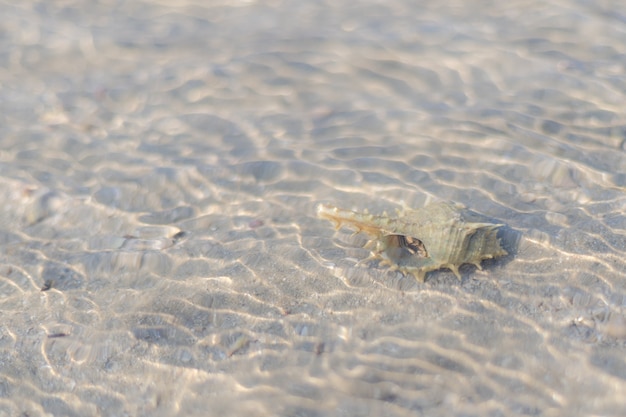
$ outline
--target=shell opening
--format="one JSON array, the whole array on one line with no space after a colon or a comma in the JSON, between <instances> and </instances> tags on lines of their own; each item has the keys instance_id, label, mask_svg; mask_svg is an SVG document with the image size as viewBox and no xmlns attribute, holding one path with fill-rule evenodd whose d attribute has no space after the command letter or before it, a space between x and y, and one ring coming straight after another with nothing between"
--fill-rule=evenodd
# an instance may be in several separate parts
<instances>
[{"instance_id":1,"label":"shell opening","mask_svg":"<svg viewBox=\"0 0 626 417\"><path fill-rule=\"evenodd\" d=\"M385 236L387 252L391 249L397 258L417 256L423 258L428 258L429 256L427 251L422 241L413 237L405 235L389 235Z\"/></svg>"}]
</instances>

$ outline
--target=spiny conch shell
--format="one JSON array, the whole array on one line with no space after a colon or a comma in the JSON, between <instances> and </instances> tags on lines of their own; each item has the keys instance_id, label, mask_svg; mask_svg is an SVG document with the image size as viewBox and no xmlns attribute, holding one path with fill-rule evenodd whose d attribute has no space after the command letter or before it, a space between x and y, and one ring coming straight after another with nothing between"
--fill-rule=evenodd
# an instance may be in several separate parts
<instances>
[{"instance_id":1,"label":"spiny conch shell","mask_svg":"<svg viewBox=\"0 0 626 417\"><path fill-rule=\"evenodd\" d=\"M497 234L497 229L505 225L478 221L480 216L466 210L464 206L447 202L439 202L417 209L407 209L398 212L397 217L391 217L386 214L376 215L341 209L328 205L319 205L317 209L318 216L334 222L337 229L345 224L359 232L364 232L374 238L364 247L372 250L372 255L359 263L380 258L380 265L388 265L394 270L413 275L418 281L423 282L428 272L444 268L450 269L460 281L459 267L467 262L482 270L480 261L507 255L507 251L503 249Z\"/></svg>"}]
</instances>

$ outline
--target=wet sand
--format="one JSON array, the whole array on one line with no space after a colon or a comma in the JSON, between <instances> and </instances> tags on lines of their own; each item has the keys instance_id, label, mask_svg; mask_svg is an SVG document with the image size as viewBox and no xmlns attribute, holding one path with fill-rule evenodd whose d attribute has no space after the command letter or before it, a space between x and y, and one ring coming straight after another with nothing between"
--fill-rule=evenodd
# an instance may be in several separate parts
<instances>
[{"instance_id":1,"label":"wet sand","mask_svg":"<svg viewBox=\"0 0 626 417\"><path fill-rule=\"evenodd\" d=\"M105 2L32 2L0 6L0 246L0 415L213 416L529 416L617 416L626 414L626 266L624 64L626 29L619 2L445 2L314 2ZM429 273L425 284L373 262L357 265L367 255L366 237L317 218L315 208L320 202L375 213L442 200L454 201L507 226L504 238L510 256L461 268L461 282L448 270Z\"/></svg>"}]
</instances>

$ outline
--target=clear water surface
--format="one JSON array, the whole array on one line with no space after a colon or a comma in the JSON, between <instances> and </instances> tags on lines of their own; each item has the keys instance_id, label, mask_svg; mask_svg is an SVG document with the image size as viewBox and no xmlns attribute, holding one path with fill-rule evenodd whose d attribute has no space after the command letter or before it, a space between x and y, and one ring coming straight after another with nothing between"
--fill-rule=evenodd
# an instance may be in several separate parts
<instances>
[{"instance_id":1,"label":"clear water surface","mask_svg":"<svg viewBox=\"0 0 626 417\"><path fill-rule=\"evenodd\" d=\"M228 1L0 1L0 415L213 416L616 416L626 414L626 144L626 19L621 2L576 0L532 1ZM365 236L334 227L314 214L318 203L376 212L450 199L506 224L517 237L512 256L486 263L482 272L466 265L461 283L448 271L433 272L423 284L373 263L355 264L367 255Z\"/></svg>"}]
</instances>

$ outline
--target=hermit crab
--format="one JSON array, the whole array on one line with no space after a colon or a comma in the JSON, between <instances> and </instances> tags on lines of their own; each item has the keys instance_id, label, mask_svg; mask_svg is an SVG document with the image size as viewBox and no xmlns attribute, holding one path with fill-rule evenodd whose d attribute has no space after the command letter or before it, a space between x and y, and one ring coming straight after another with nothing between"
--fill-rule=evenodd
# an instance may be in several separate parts
<instances>
[{"instance_id":1,"label":"hermit crab","mask_svg":"<svg viewBox=\"0 0 626 417\"><path fill-rule=\"evenodd\" d=\"M498 229L505 225L481 221L485 219L466 209L463 205L447 202L432 203L420 209L406 209L399 211L395 217L390 217L385 213L381 215L372 215L367 212L361 213L322 204L317 207L318 216L334 222L337 228L345 224L359 232L366 232L372 239L365 247L372 250L372 255L359 263L370 260L381 259L380 265L388 265L394 270L413 275L418 281L423 282L428 272L444 268L451 270L460 281L459 267L464 264L473 264L480 270L482 260L508 255L503 248L497 235Z\"/></svg>"}]
</instances>

